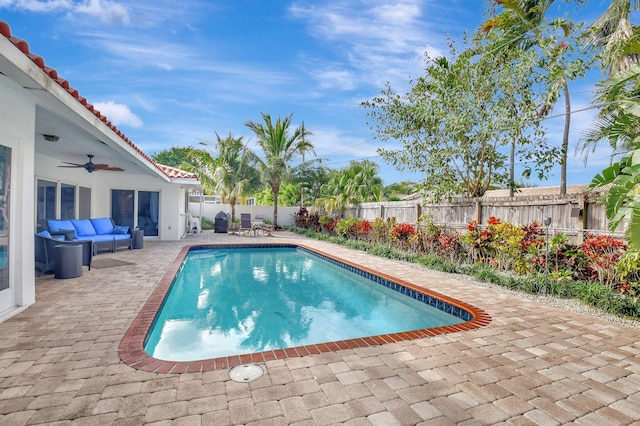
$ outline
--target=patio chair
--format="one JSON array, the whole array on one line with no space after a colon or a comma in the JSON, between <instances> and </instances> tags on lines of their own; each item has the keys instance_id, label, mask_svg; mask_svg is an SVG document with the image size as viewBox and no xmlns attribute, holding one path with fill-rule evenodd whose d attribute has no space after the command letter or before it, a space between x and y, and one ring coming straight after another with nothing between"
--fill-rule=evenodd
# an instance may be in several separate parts
<instances>
[{"instance_id":1,"label":"patio chair","mask_svg":"<svg viewBox=\"0 0 640 426\"><path fill-rule=\"evenodd\" d=\"M58 239L51 236L48 231L44 231L35 235L35 267L39 276L45 273L51 273L55 271L55 246L60 245L82 245L82 265L87 266L90 271L93 254L93 241L89 240L81 240L67 241Z\"/></svg>"},{"instance_id":2,"label":"patio chair","mask_svg":"<svg viewBox=\"0 0 640 426\"><path fill-rule=\"evenodd\" d=\"M264 222L265 216L262 214L256 214L255 217L253 224L254 230L258 233L262 235L270 236L271 234L272 229L271 225L267 224Z\"/></svg>"},{"instance_id":3,"label":"patio chair","mask_svg":"<svg viewBox=\"0 0 640 426\"><path fill-rule=\"evenodd\" d=\"M241 213L240 222L240 233L243 234L249 233L253 232L253 228L251 219L251 215L246 213Z\"/></svg>"},{"instance_id":4,"label":"patio chair","mask_svg":"<svg viewBox=\"0 0 640 426\"><path fill-rule=\"evenodd\" d=\"M200 218L196 217L193 217L189 212L188 215L189 228L188 233L201 233L201 223Z\"/></svg>"}]
</instances>

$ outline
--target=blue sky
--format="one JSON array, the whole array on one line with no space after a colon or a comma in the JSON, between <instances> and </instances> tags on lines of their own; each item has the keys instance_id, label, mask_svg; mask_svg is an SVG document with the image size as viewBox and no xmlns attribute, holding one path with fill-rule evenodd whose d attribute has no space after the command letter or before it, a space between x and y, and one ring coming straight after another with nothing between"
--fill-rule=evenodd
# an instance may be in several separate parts
<instances>
[{"instance_id":1,"label":"blue sky","mask_svg":"<svg viewBox=\"0 0 640 426\"><path fill-rule=\"evenodd\" d=\"M388 80L397 91L409 88L409 80L423 74L425 51L433 58L447 52L447 35L459 41L462 31L474 31L483 19L484 2L473 0L320 0L316 1L250 0L159 0L119 1L97 0L0 0L0 19L9 23L13 35L27 40L33 53L43 56L47 65L54 68L148 155L175 146L194 146L203 141L212 145L216 132L224 137L230 132L252 143L252 134L245 125L248 120L261 121L261 111L276 117L293 113L293 120L313 132L312 140L318 157L326 159L325 164L333 168L345 167L350 160L370 159L378 163L385 183L419 179L418 174L401 174L377 156L376 148L382 146L367 125L366 111L359 104L377 95ZM582 132L591 125L594 110L573 114L568 184L588 183L594 175L609 164L610 150L604 145L589 157L587 167L574 148ZM597 72L571 86L573 111L589 108ZM610 2L593 0L570 17L590 23ZM549 141L560 144L563 117L546 120ZM559 184L557 168L548 181L530 182L542 186ZM561 114L564 108L561 100L551 115Z\"/></svg>"}]
</instances>

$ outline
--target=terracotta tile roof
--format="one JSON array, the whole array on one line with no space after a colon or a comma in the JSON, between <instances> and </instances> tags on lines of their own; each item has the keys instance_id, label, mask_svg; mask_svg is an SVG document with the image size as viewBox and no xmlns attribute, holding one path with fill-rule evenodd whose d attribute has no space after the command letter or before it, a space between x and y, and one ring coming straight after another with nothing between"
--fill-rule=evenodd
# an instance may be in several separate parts
<instances>
[{"instance_id":1,"label":"terracotta tile roof","mask_svg":"<svg viewBox=\"0 0 640 426\"><path fill-rule=\"evenodd\" d=\"M195 173L188 172L181 169L161 164L155 163L158 168L166 175L170 178L194 179L198 179Z\"/></svg>"},{"instance_id":2,"label":"terracotta tile roof","mask_svg":"<svg viewBox=\"0 0 640 426\"><path fill-rule=\"evenodd\" d=\"M125 142L135 150L146 160L169 178L197 178L195 174L187 172L171 167L157 164L125 135L91 104L87 102L86 98L80 96L78 90L71 87L68 81L58 76L58 74L56 70L45 65L44 59L40 56L30 52L28 43L24 40L12 35L9 24L4 21L0 20L0 34L6 38L26 56L40 68L54 81L75 98L94 115L108 126L117 135Z\"/></svg>"}]
</instances>

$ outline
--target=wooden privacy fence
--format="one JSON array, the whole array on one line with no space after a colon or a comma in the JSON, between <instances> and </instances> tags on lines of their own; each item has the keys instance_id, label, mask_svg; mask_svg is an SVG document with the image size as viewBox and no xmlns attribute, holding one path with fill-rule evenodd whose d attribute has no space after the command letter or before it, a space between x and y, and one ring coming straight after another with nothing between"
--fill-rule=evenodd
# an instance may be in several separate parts
<instances>
[{"instance_id":1,"label":"wooden privacy fence","mask_svg":"<svg viewBox=\"0 0 640 426\"><path fill-rule=\"evenodd\" d=\"M395 217L398 223L416 224L421 215L429 213L436 224L460 231L464 230L471 221L476 220L481 227L487 225L488 219L492 216L513 224L524 225L536 222L543 225L545 218L552 218L548 229L553 233L562 232L581 241L587 233L622 236L624 230L621 226L614 232L608 232L605 206L596 204L600 194L588 191L585 184L568 187L566 195L560 195L558 187L525 188L511 198L506 190L490 191L482 198L453 197L445 202L434 204L423 203L421 199L409 201L362 203L345 210L345 216L353 216L371 221L379 217L386 219Z\"/></svg>"}]
</instances>

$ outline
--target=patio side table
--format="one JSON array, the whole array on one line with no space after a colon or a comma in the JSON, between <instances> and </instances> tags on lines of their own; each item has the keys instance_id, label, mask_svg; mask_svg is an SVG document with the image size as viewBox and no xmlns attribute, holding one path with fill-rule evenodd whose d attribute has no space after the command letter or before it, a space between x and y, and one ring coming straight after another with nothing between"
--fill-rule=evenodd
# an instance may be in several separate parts
<instances>
[{"instance_id":1,"label":"patio side table","mask_svg":"<svg viewBox=\"0 0 640 426\"><path fill-rule=\"evenodd\" d=\"M55 259L55 278L62 279L79 277L83 275L82 264L82 245L54 245Z\"/></svg>"},{"instance_id":2,"label":"patio side table","mask_svg":"<svg viewBox=\"0 0 640 426\"><path fill-rule=\"evenodd\" d=\"M144 230L142 229L137 229L133 231L133 234L132 249L143 249L144 234Z\"/></svg>"}]
</instances>

